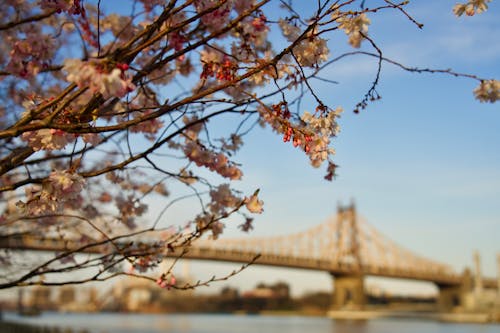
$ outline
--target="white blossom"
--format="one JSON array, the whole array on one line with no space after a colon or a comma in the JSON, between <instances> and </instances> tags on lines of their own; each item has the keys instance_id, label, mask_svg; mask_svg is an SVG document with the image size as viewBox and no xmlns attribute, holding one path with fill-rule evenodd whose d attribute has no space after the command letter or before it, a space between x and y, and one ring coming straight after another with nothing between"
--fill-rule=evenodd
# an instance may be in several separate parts
<instances>
[{"instance_id":1,"label":"white blossom","mask_svg":"<svg viewBox=\"0 0 500 333\"><path fill-rule=\"evenodd\" d=\"M476 14L476 13L479 14L487 10L488 6L487 5L488 2L491 2L491 0L468 0L468 2L463 4L460 3L455 5L453 8L453 11L456 16L461 16L465 13L468 16L472 16Z\"/></svg>"},{"instance_id":2,"label":"white blossom","mask_svg":"<svg viewBox=\"0 0 500 333\"><path fill-rule=\"evenodd\" d=\"M257 193L255 193L250 197L245 198L245 204L247 209L252 213L262 213L263 211L263 201L259 200L258 197L258 191L255 192Z\"/></svg>"},{"instance_id":3,"label":"white blossom","mask_svg":"<svg viewBox=\"0 0 500 333\"><path fill-rule=\"evenodd\" d=\"M337 10L332 16L339 17L336 19L339 24L339 28L343 30L349 37L349 42L354 48L359 48L364 37L362 36L368 34L368 26L371 22L369 18L364 13L351 17L344 14L340 14Z\"/></svg>"}]
</instances>

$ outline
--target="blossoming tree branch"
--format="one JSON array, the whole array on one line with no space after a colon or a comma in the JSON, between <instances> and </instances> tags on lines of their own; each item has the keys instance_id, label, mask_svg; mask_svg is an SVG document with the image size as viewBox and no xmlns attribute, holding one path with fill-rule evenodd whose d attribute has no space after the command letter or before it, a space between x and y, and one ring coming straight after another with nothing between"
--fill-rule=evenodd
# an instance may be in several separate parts
<instances>
[{"instance_id":1,"label":"blossoming tree branch","mask_svg":"<svg viewBox=\"0 0 500 333\"><path fill-rule=\"evenodd\" d=\"M326 85L336 83L320 76L324 69L341 58L357 54L377 59L378 69L353 111L360 112L381 97L377 90L383 62L392 62L403 70L461 76L477 81L475 96L480 102L496 102L500 95L500 81L451 71L412 68L387 58L369 33L370 18L383 11L405 17L418 29L424 26L406 10L407 1L309 1L311 12L306 18L290 1L250 0L142 0L113 2L121 8L113 8L108 1L58 0L5 0L0 3L0 139L1 143L0 158L0 236L4 239L60 239L66 244L77 244L42 260L5 251L0 252L0 288L31 285L53 285L105 280L120 275L141 276L157 282L161 287L190 288L197 285L179 285L170 270L148 275L170 253L185 253L198 237L218 238L227 223L239 223L243 231L251 231L254 214L262 213L263 205L257 187L253 193L242 193L236 189L244 174L237 153L249 132L257 125L270 128L286 144L307 155L313 167L326 169L325 179L331 180L335 175L332 140L339 132L338 119L342 111L342 105L327 105L313 87L312 80L324 80ZM457 16L481 14L491 0L470 0L451 9ZM185 221L166 220L168 210L185 200L191 200L192 217ZM352 49L342 55L330 50L327 41L337 35ZM77 255L93 247L94 255ZM358 50L362 44L372 51ZM148 212L148 207L155 207L156 213Z\"/></svg>"}]
</instances>

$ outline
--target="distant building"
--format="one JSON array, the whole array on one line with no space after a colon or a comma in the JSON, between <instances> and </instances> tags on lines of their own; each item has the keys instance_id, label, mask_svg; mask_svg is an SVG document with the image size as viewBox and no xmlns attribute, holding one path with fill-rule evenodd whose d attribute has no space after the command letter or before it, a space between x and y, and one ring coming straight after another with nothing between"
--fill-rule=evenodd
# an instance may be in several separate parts
<instances>
[{"instance_id":1,"label":"distant building","mask_svg":"<svg viewBox=\"0 0 500 333\"><path fill-rule=\"evenodd\" d=\"M28 306L32 308L42 310L46 310L50 309L54 306L53 305L51 301L51 289L48 287L36 286L38 287L34 287L31 291L31 296L29 302L28 301Z\"/></svg>"},{"instance_id":2,"label":"distant building","mask_svg":"<svg viewBox=\"0 0 500 333\"><path fill-rule=\"evenodd\" d=\"M279 282L273 285L267 285L263 283L258 284L255 288L242 294L242 298L244 309L250 312L257 312L265 310L288 310L293 307L293 303L290 297L290 289L287 283Z\"/></svg>"},{"instance_id":3,"label":"distant building","mask_svg":"<svg viewBox=\"0 0 500 333\"><path fill-rule=\"evenodd\" d=\"M59 305L70 304L74 302L75 302L76 298L75 288L72 286L64 286L59 289L58 301Z\"/></svg>"}]
</instances>

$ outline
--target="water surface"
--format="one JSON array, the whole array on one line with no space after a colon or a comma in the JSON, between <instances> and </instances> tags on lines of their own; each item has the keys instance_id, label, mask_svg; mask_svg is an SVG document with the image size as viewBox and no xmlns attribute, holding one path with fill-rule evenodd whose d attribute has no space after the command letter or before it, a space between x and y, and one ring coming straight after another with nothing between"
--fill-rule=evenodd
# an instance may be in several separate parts
<instances>
[{"instance_id":1,"label":"water surface","mask_svg":"<svg viewBox=\"0 0 500 333\"><path fill-rule=\"evenodd\" d=\"M342 320L336 320L320 317L282 316L227 315L223 314L128 314L106 313L79 314L45 313L37 317L22 317L8 313L4 315L4 320L21 322L45 326L56 326L63 329L70 328L74 330L86 330L90 333L228 333L476 333L500 333L500 325L490 324L461 324L405 319L378 319L362 321Z\"/></svg>"}]
</instances>

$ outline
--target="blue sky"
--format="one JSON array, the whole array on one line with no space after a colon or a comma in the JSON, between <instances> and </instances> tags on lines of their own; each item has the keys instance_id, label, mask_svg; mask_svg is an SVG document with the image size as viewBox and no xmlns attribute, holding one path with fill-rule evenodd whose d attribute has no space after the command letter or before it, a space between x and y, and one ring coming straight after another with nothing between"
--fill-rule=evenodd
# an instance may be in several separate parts
<instances>
[{"instance_id":1,"label":"blue sky","mask_svg":"<svg viewBox=\"0 0 500 333\"><path fill-rule=\"evenodd\" d=\"M332 106L342 105L346 110L340 121L343 130L333 144L337 151L336 161L340 166L337 178L331 183L321 180L325 169L313 170L302 153L281 142L281 138L267 130L256 129L246 140L246 144L236 159L244 165L244 177L241 187L250 190L259 186L265 205L265 213L257 218L252 236L278 235L301 231L322 222L335 213L337 202L347 203L354 198L359 213L373 226L387 236L416 253L450 264L458 271L472 264L472 252L477 249L481 253L484 275L496 276L496 253L500 252L500 105L479 103L472 94L476 81L439 74L411 74L385 63L378 91L383 98L358 115L350 111L369 87L376 71L375 60L358 56L335 64L322 76L339 81L339 85L315 84L320 97ZM410 4L408 12L425 25L421 31L401 15L390 12L370 16L372 23L369 32L386 56L410 66L446 69L469 73L488 78L500 78L500 8L496 2L491 3L489 12L473 17L455 18L451 10L455 1L427 1ZM331 282L327 274L254 266L227 283L249 290L260 280L289 282L295 295L307 290L331 290ZM403 283L399 281L370 279L368 285L375 284L396 292L430 292L434 288L428 284ZM230 271L238 265L207 263L191 263L191 272L197 279ZM332 57L348 49L346 36L329 40ZM235 227L228 226L225 237L241 237Z\"/></svg>"}]
</instances>

